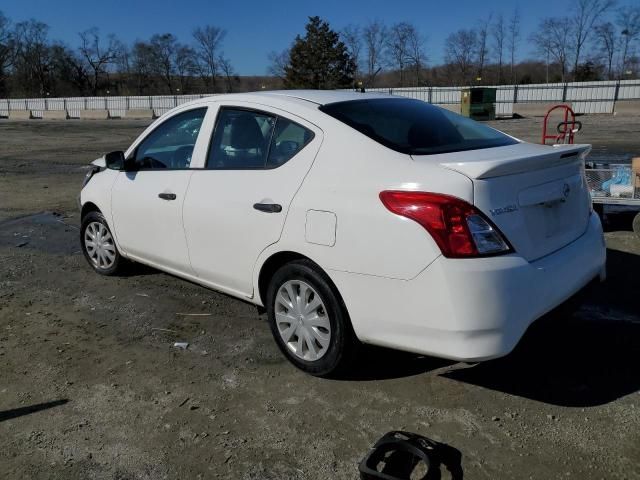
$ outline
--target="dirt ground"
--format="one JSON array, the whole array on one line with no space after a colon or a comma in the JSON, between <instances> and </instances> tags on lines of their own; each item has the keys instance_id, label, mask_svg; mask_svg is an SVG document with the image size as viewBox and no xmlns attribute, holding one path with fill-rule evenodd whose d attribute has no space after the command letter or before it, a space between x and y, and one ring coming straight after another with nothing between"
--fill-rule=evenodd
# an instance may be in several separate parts
<instances>
[{"instance_id":1,"label":"dirt ground","mask_svg":"<svg viewBox=\"0 0 640 480\"><path fill-rule=\"evenodd\" d=\"M295 370L278 352L265 321L250 305L150 269L139 267L126 277L105 278L92 273L79 250L75 200L88 162L109 150L124 149L142 130L147 122L122 120L37 122L0 122L0 479L127 479L222 478L245 479L358 479L357 464L376 440L390 429L406 429L450 445L459 451L465 477L471 479L640 479L640 306L639 302L640 242L630 230L630 216L610 216L607 229L609 281L590 291L576 314L555 312L534 325L511 356L474 366L376 349L365 350L351 376L341 380L317 379ZM579 140L593 143L595 156L640 154L640 122L637 117L582 117L585 127ZM541 119L497 120L495 127L536 142ZM172 347L175 340L190 343L186 351Z\"/></svg>"}]
</instances>

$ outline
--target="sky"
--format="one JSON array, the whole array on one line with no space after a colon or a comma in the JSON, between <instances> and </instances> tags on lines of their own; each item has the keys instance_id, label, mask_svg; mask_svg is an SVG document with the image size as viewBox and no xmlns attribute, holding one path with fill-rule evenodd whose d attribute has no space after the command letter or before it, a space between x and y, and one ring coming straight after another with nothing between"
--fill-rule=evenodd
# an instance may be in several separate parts
<instances>
[{"instance_id":1,"label":"sky","mask_svg":"<svg viewBox=\"0 0 640 480\"><path fill-rule=\"evenodd\" d=\"M416 25L426 38L425 48L431 64L442 63L444 40L448 34L458 29L477 26L478 20L503 13L508 18L517 5L521 13L522 35L520 59L532 53L527 38L541 17L553 14L570 14L570 0L509 1L505 0L462 0L452 1L414 0L359 1L351 0L296 0L237 0L233 1L203 0L0 0L0 10L15 22L33 18L45 22L51 27L50 37L64 42L71 46L78 46L78 32L96 26L104 34L113 33L127 43L147 39L154 33L172 33L185 43L190 42L193 27L210 24L224 28L227 32L223 48L239 75L263 75L267 73L269 51L282 51L289 46L297 34L303 34L308 16L317 15L328 21L333 28L338 30L351 23L361 25L376 19L389 24L401 21L409 21ZM633 2L619 1L619 5Z\"/></svg>"}]
</instances>

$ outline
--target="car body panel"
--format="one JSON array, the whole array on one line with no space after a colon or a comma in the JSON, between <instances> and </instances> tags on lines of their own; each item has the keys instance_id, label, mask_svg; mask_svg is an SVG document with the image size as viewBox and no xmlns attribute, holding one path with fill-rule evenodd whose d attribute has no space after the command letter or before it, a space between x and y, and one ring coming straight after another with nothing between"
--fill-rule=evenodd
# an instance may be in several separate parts
<instances>
[{"instance_id":1,"label":"car body panel","mask_svg":"<svg viewBox=\"0 0 640 480\"><path fill-rule=\"evenodd\" d=\"M81 203L93 202L105 215L125 256L264 307L259 276L267 260L286 251L313 260L332 280L345 303L357 337L364 342L456 359L479 360L505 355L512 349L531 322L566 299L605 270L605 250L599 218L589 212L588 194L581 185L581 162L588 146L569 147L565 150L524 144L447 154L415 157L389 149L317 109L323 103L386 96L351 92L319 92L295 91L212 96L184 104L156 120L126 151L129 156L146 135L171 116L188 109L208 106L189 170L175 171L175 179L166 184L150 182L128 204L142 206L167 187L184 198L184 205L158 203L142 217L128 218L130 228L149 239L164 235L174 244L159 242L157 253L146 252L142 241L132 250L126 237L120 242L118 219L127 210L124 196L112 213L112 195L120 195L120 185L132 174L107 170L95 175L81 192ZM314 140L284 165L272 170L205 170L207 150L220 104L270 111L301 124L315 132ZM454 196L476 206L500 229L516 251L492 258L446 259L429 233L416 222L388 211L378 197L385 189L439 193ZM564 219L578 215L582 219L548 243L546 233L536 237L536 228L548 224L547 214L529 221L520 210L544 205ZM282 213L262 213L251 208L255 202L281 203ZM567 182L577 203L560 202ZM163 250L176 248L174 259L167 259ZM557 154L578 152L574 157Z\"/></svg>"},{"instance_id":2,"label":"car body panel","mask_svg":"<svg viewBox=\"0 0 640 480\"><path fill-rule=\"evenodd\" d=\"M120 172L113 186L112 193L112 212L115 229L123 254L166 266L176 271L188 274L194 274L190 263L186 239L182 223L182 209L192 171L188 170L172 171L150 170L134 172ZM175 200L165 200L158 197L162 193L177 195Z\"/></svg>"},{"instance_id":3,"label":"car body panel","mask_svg":"<svg viewBox=\"0 0 640 480\"><path fill-rule=\"evenodd\" d=\"M561 250L535 262L528 262L517 254L490 258L468 259L449 259L440 257L416 278L406 281L334 271L328 272L341 292L350 314L356 335L364 342L408 351L464 361L481 361L506 355L513 349L531 323L560 304L602 274L606 260L601 226L597 215L591 214L588 230L579 238Z\"/></svg>"},{"instance_id":4,"label":"car body panel","mask_svg":"<svg viewBox=\"0 0 640 480\"><path fill-rule=\"evenodd\" d=\"M292 201L310 168L323 141L322 130L290 113L251 102L234 101L216 103L217 107L232 107L252 109L283 116L296 122L313 131L314 138L291 159L278 168L265 170L215 170L199 169L193 172L183 211L184 228L189 242L189 249L194 270L198 277L213 284L224 286L246 297L253 296L252 272L258 256L265 248L279 240ZM259 211L252 206L257 203L272 203L282 206L282 212L270 213ZM211 137L214 125L210 125L202 133Z\"/></svg>"}]
</instances>

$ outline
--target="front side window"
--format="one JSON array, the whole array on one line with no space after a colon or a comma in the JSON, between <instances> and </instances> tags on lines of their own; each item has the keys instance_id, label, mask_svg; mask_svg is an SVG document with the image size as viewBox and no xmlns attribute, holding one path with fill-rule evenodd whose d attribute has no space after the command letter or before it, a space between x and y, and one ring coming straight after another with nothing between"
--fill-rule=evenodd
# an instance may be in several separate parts
<instances>
[{"instance_id":1,"label":"front side window","mask_svg":"<svg viewBox=\"0 0 640 480\"><path fill-rule=\"evenodd\" d=\"M426 155L496 147L515 144L516 140L496 130L469 119L419 100L400 98L380 98L339 102L321 106L320 110L350 126L381 144L399 152L414 155Z\"/></svg>"},{"instance_id":2,"label":"front side window","mask_svg":"<svg viewBox=\"0 0 640 480\"><path fill-rule=\"evenodd\" d=\"M137 169L180 169L189 168L194 148L207 108L199 108L178 114L170 118L155 129L144 139L136 149L134 155L134 161Z\"/></svg>"}]
</instances>

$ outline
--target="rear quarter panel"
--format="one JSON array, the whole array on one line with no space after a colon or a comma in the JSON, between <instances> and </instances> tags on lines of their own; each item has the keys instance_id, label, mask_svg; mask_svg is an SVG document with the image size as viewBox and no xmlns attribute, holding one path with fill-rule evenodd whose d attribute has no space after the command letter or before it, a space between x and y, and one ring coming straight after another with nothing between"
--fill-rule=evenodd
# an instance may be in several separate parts
<instances>
[{"instance_id":1,"label":"rear quarter panel","mask_svg":"<svg viewBox=\"0 0 640 480\"><path fill-rule=\"evenodd\" d=\"M391 150L333 119L328 118L321 126L326 136L313 165L291 205L280 241L263 252L256 267L256 280L262 263L277 251L293 251L311 258L330 274L331 270L406 280L414 278L441 254L439 249L429 234L417 223L389 212L380 201L379 194L384 190L412 190L445 193L472 202L472 183L467 177L429 162L416 162L409 156ZM308 210L331 212L336 216L335 243L331 245L318 245L305 240L305 225Z\"/></svg>"}]
</instances>

